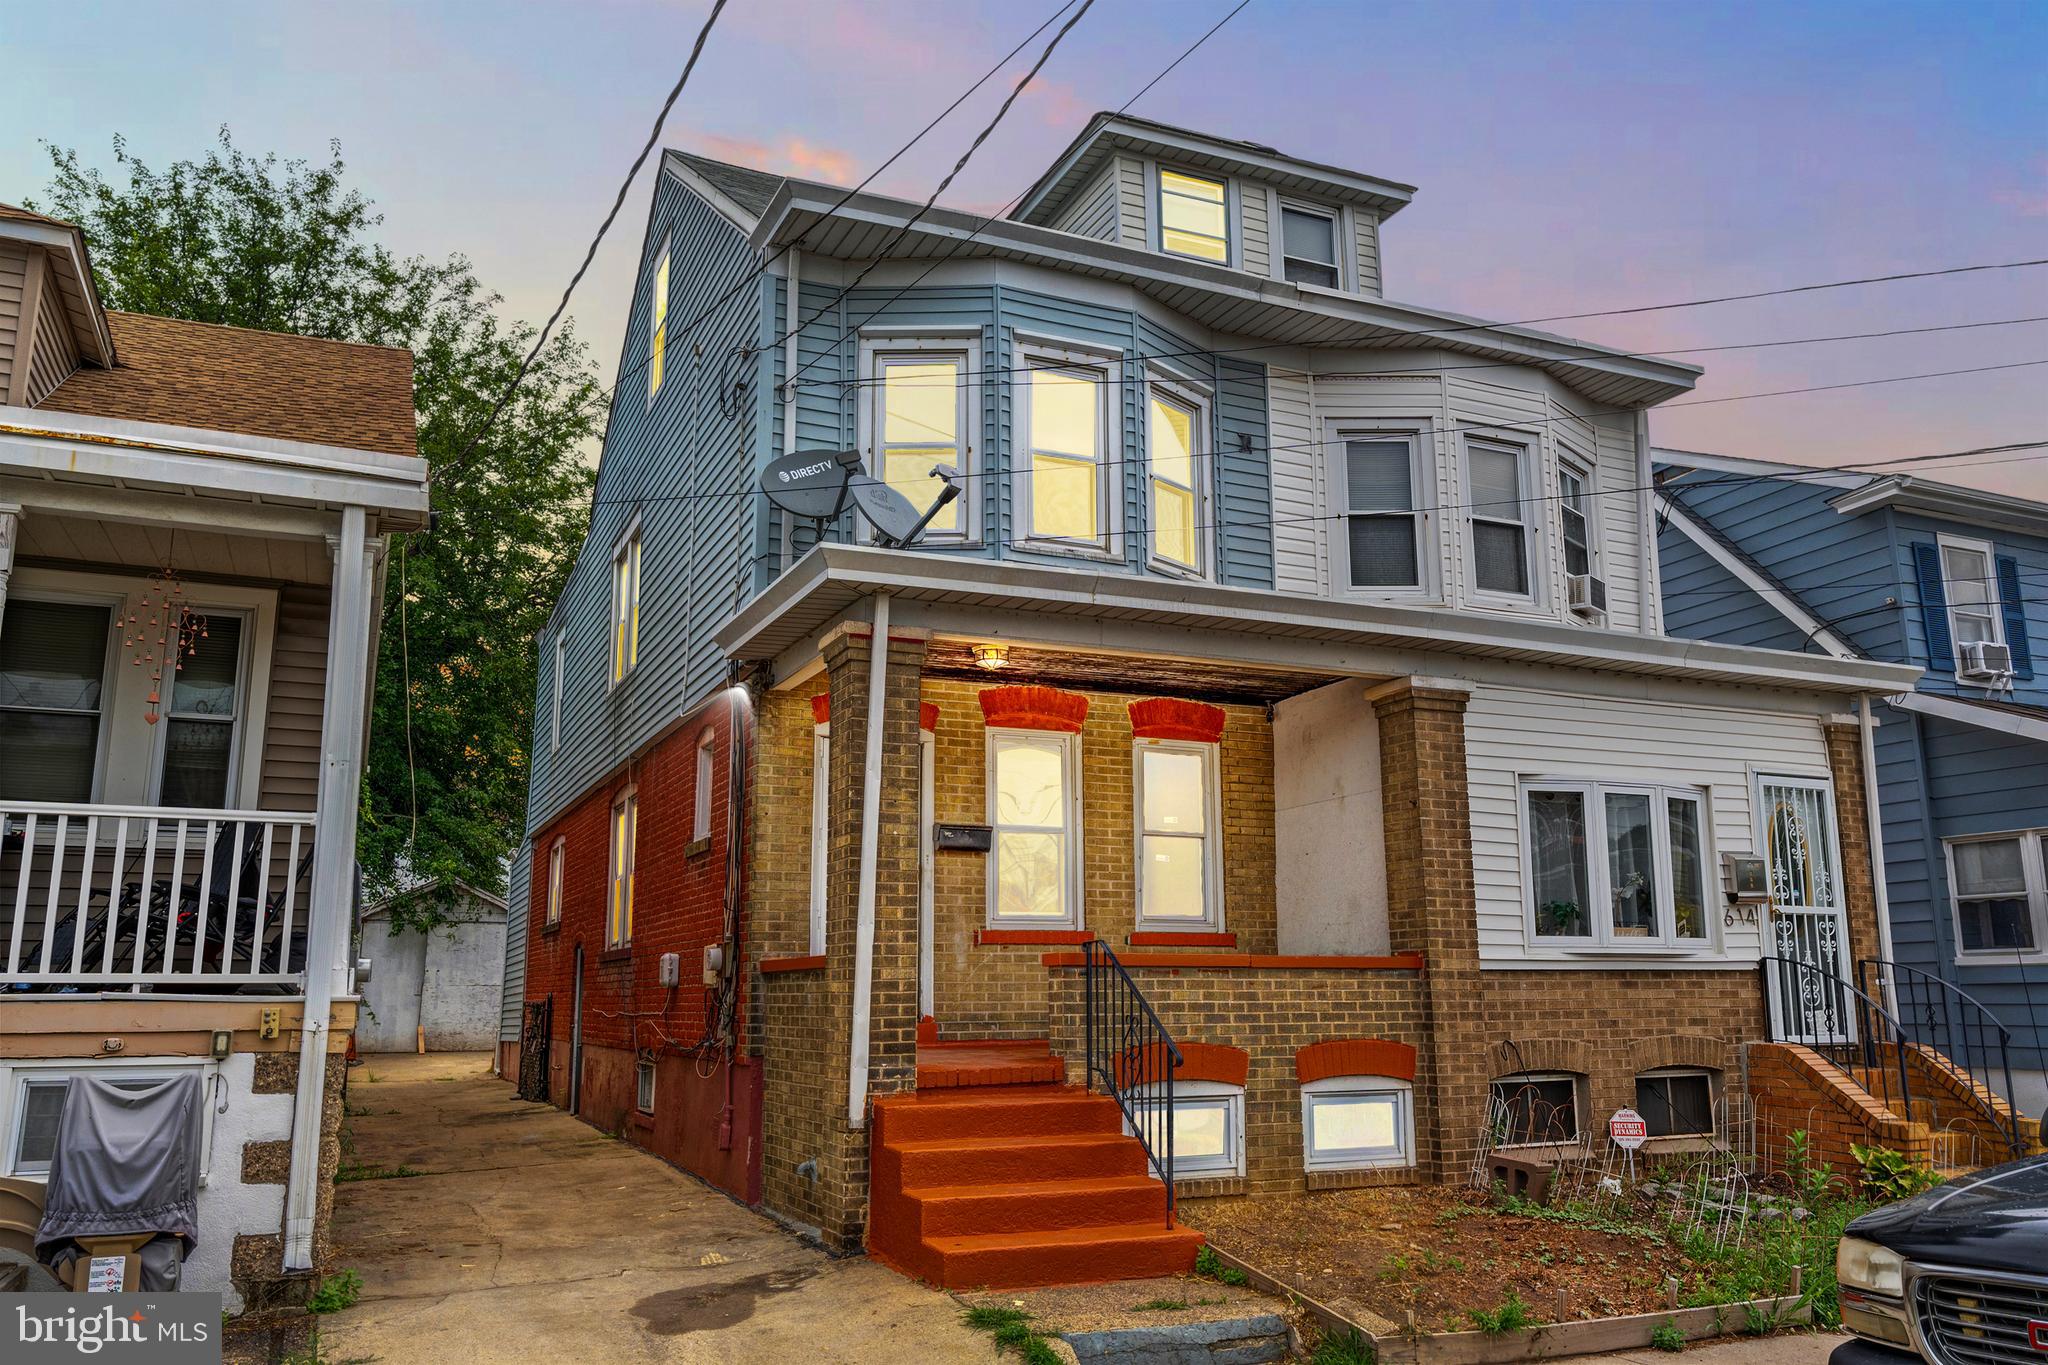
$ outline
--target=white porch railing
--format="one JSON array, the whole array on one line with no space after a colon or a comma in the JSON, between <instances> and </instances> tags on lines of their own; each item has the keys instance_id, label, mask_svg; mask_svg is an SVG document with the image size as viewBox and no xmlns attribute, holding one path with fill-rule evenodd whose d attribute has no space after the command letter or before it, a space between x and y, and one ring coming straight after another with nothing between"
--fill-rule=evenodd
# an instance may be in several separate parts
<instances>
[{"instance_id":1,"label":"white porch railing","mask_svg":"<svg viewBox=\"0 0 2048 1365\"><path fill-rule=\"evenodd\" d=\"M0 802L0 992L57 988L125 987L207 991L259 984L297 988L304 972L310 911L314 814Z\"/></svg>"}]
</instances>

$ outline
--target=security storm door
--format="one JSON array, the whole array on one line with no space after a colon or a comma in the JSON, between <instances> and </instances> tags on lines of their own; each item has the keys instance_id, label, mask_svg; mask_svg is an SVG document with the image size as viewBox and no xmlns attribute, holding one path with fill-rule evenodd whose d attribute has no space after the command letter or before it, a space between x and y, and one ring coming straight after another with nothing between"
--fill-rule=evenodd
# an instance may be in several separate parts
<instances>
[{"instance_id":1,"label":"security storm door","mask_svg":"<svg viewBox=\"0 0 2048 1365\"><path fill-rule=\"evenodd\" d=\"M1764 948L1771 961L1766 972L1774 1039L1805 1044L1843 1043L1855 1040L1855 1013L1849 993L1848 945L1838 837L1831 787L1823 780L1765 777L1758 781L1760 821L1770 899L1770 924Z\"/></svg>"}]
</instances>

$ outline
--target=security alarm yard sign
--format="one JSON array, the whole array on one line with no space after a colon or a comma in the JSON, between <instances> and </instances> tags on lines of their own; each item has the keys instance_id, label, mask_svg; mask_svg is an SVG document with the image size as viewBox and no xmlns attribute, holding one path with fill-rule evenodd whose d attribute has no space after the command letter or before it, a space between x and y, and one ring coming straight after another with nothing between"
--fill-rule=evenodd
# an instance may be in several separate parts
<instances>
[{"instance_id":1,"label":"security alarm yard sign","mask_svg":"<svg viewBox=\"0 0 2048 1365\"><path fill-rule=\"evenodd\" d=\"M1646 1121L1634 1110L1625 1108L1615 1112L1610 1118L1609 1125L1610 1138L1618 1148L1631 1152L1643 1147L1648 1137Z\"/></svg>"}]
</instances>

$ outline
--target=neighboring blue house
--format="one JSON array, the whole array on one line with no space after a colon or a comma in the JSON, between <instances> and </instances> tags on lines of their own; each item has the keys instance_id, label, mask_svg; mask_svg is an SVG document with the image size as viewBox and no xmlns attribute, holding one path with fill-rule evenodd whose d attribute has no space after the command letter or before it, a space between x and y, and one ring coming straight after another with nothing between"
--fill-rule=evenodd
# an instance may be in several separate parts
<instances>
[{"instance_id":1,"label":"neighboring blue house","mask_svg":"<svg viewBox=\"0 0 2048 1365\"><path fill-rule=\"evenodd\" d=\"M1964 990L2010 1030L2014 1096L2026 1112L2041 1114L2048 1090L2048 678L2036 670L2035 649L2048 647L2048 504L1900 475L1840 474L1662 449L1657 452L1662 523L1659 538L1666 627L1673 635L1922 665L1926 670L1916 690L1878 707L1876 752L1895 989L1910 1023L1946 1025L1952 1050L1998 1090L2006 1085L1994 1050L1959 1034L1973 1010L1921 972Z\"/></svg>"}]
</instances>

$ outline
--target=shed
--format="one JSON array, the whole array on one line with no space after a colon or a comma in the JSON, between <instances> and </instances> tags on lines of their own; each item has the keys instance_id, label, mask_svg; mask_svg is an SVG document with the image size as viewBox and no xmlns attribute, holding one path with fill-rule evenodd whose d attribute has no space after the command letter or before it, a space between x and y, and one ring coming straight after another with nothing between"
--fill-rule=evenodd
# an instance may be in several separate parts
<instances>
[{"instance_id":1,"label":"shed","mask_svg":"<svg viewBox=\"0 0 2048 1365\"><path fill-rule=\"evenodd\" d=\"M458 882L450 919L427 932L392 925L391 909L398 896L368 906L362 916L361 953L373 966L365 985L356 1042L359 1052L489 1051L496 1047L505 956L507 903L499 897ZM434 888L432 882L402 894L414 899Z\"/></svg>"}]
</instances>

